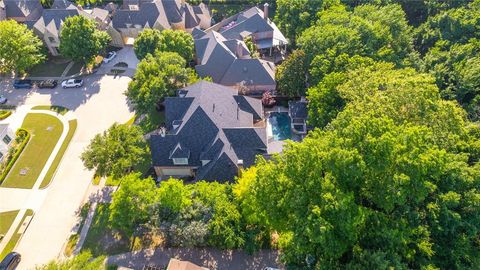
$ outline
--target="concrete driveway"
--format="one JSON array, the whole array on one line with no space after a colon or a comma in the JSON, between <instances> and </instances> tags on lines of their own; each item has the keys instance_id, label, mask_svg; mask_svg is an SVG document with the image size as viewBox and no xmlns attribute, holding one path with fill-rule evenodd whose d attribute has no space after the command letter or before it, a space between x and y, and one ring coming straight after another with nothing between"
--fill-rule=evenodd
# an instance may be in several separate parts
<instances>
[{"instance_id":1,"label":"concrete driveway","mask_svg":"<svg viewBox=\"0 0 480 270\"><path fill-rule=\"evenodd\" d=\"M89 195L89 186L94 172L85 170L80 159L80 155L94 135L105 130L115 122L123 123L129 120L133 115L123 93L127 88L130 77L120 77L92 75L86 78L83 88L64 89L60 88L50 89L14 90L11 86L11 81L0 81L0 93L8 98L8 104L47 105L51 104L63 106L71 109L78 122L77 129L50 185L45 191L45 197L28 228L15 250L23 256L18 269L33 269L36 265L43 264L60 256L64 245L77 221L76 212L84 201Z\"/></svg>"}]
</instances>

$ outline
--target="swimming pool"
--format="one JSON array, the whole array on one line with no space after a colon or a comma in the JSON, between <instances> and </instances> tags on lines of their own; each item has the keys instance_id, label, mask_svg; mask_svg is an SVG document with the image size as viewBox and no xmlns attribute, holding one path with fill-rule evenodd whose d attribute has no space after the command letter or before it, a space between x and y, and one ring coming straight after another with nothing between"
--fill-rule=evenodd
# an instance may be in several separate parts
<instances>
[{"instance_id":1,"label":"swimming pool","mask_svg":"<svg viewBox=\"0 0 480 270\"><path fill-rule=\"evenodd\" d=\"M292 135L290 125L290 117L289 117L287 112L271 112L268 121L270 125L269 125L271 129L271 134L273 137L274 141L279 141L288 139L292 139Z\"/></svg>"}]
</instances>

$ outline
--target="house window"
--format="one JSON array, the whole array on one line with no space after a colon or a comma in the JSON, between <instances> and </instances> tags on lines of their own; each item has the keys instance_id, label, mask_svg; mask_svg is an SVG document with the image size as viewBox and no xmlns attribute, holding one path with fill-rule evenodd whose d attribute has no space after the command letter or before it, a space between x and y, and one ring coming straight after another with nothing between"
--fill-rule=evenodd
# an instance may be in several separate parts
<instances>
[{"instance_id":1,"label":"house window","mask_svg":"<svg viewBox=\"0 0 480 270\"><path fill-rule=\"evenodd\" d=\"M4 155L2 154L4 153L0 152L0 160L2 160Z\"/></svg>"},{"instance_id":2,"label":"house window","mask_svg":"<svg viewBox=\"0 0 480 270\"><path fill-rule=\"evenodd\" d=\"M188 163L188 159L186 158L173 158L173 163L176 165L187 165Z\"/></svg>"},{"instance_id":3,"label":"house window","mask_svg":"<svg viewBox=\"0 0 480 270\"><path fill-rule=\"evenodd\" d=\"M48 37L48 38L50 42L51 43L55 43L55 38L53 37Z\"/></svg>"},{"instance_id":4,"label":"house window","mask_svg":"<svg viewBox=\"0 0 480 270\"><path fill-rule=\"evenodd\" d=\"M3 142L8 145L11 141L12 139L9 137L11 136L5 135L3 139Z\"/></svg>"}]
</instances>

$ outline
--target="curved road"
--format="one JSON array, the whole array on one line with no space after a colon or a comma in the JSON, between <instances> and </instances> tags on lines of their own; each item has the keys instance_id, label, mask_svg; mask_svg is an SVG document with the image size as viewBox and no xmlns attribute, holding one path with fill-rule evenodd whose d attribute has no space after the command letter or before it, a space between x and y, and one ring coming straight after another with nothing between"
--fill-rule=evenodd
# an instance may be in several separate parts
<instances>
[{"instance_id":1,"label":"curved road","mask_svg":"<svg viewBox=\"0 0 480 270\"><path fill-rule=\"evenodd\" d=\"M46 105L51 104L63 106L71 109L78 122L77 130L57 170L56 174L49 187L45 190L46 194L33 219L15 250L23 256L18 269L32 269L37 265L45 263L60 256L64 245L77 221L76 211L78 210L85 198L89 196L89 186L94 172L85 170L80 159L80 155L91 139L97 134L105 130L115 122L123 123L129 120L133 115L123 94L131 78L107 76L92 75L85 78L84 87L77 89L63 89L59 88L46 90L13 90L10 81L0 82L1 93L8 98L10 104L23 105Z\"/></svg>"}]
</instances>

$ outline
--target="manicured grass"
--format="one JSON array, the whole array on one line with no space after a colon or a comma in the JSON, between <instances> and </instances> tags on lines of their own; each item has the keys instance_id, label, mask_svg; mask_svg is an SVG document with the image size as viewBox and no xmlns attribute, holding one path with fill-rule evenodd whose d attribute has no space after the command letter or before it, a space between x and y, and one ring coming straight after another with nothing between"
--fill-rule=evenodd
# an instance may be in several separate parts
<instances>
[{"instance_id":1,"label":"manicured grass","mask_svg":"<svg viewBox=\"0 0 480 270\"><path fill-rule=\"evenodd\" d=\"M48 105L38 105L40 106L36 106L32 107L32 110L49 110L58 113L62 115L65 115L69 110L70 109L61 106L53 105L52 106Z\"/></svg>"},{"instance_id":2,"label":"manicured grass","mask_svg":"<svg viewBox=\"0 0 480 270\"><path fill-rule=\"evenodd\" d=\"M19 211L20 210L16 210L12 211L4 212L0 213L0 235L5 235L8 231L13 222L17 215Z\"/></svg>"},{"instance_id":3,"label":"manicured grass","mask_svg":"<svg viewBox=\"0 0 480 270\"><path fill-rule=\"evenodd\" d=\"M79 238L79 234L77 233L75 233L70 236L65 248L64 255L65 253L65 256L69 257L72 255L75 248L78 242Z\"/></svg>"},{"instance_id":4,"label":"manicured grass","mask_svg":"<svg viewBox=\"0 0 480 270\"><path fill-rule=\"evenodd\" d=\"M13 234L9 241L6 245L4 249L1 251L0 256L0 260L3 260L4 257L14 249L16 245L22 234L20 233L18 233L18 231L27 216L32 216L33 214L33 210L29 209L28 209L23 217L21 221L18 225L16 229L16 233Z\"/></svg>"},{"instance_id":5,"label":"manicured grass","mask_svg":"<svg viewBox=\"0 0 480 270\"><path fill-rule=\"evenodd\" d=\"M147 133L157 129L161 126L161 124L165 123L165 112L163 111L159 112L154 109L152 111L148 113L145 117L139 124L139 125L144 133Z\"/></svg>"},{"instance_id":6,"label":"manicured grass","mask_svg":"<svg viewBox=\"0 0 480 270\"><path fill-rule=\"evenodd\" d=\"M82 251L86 250L90 250L93 256L95 257L103 255L110 255L128 252L131 240L119 233L113 232L109 227L109 220L110 210L108 204L98 204L88 233L82 248Z\"/></svg>"},{"instance_id":7,"label":"manicured grass","mask_svg":"<svg viewBox=\"0 0 480 270\"><path fill-rule=\"evenodd\" d=\"M10 110L0 110L0 120L2 120L8 118L12 113L12 111Z\"/></svg>"},{"instance_id":8,"label":"manicured grass","mask_svg":"<svg viewBox=\"0 0 480 270\"><path fill-rule=\"evenodd\" d=\"M77 126L77 120L75 119L69 121L69 129L64 141L63 142L57 154L50 167L41 183L40 187L41 189L49 185L56 171L58 166L61 161L64 154L71 140L75 133Z\"/></svg>"},{"instance_id":9,"label":"manicured grass","mask_svg":"<svg viewBox=\"0 0 480 270\"><path fill-rule=\"evenodd\" d=\"M1 187L24 188L32 188L46 163L60 137L63 131L63 124L57 117L45 114L31 113L26 115L22 127L30 132L31 136L29 143L28 143L3 183ZM26 171L26 175L20 175L20 171Z\"/></svg>"},{"instance_id":10,"label":"manicured grass","mask_svg":"<svg viewBox=\"0 0 480 270\"><path fill-rule=\"evenodd\" d=\"M80 62L76 62L67 73L66 75L69 76L74 75L79 73L84 65L84 64Z\"/></svg>"},{"instance_id":11,"label":"manicured grass","mask_svg":"<svg viewBox=\"0 0 480 270\"><path fill-rule=\"evenodd\" d=\"M62 59L50 59L43 63L38 65L32 68L28 74L32 77L57 77L61 76L63 72L68 65L69 61Z\"/></svg>"}]
</instances>

